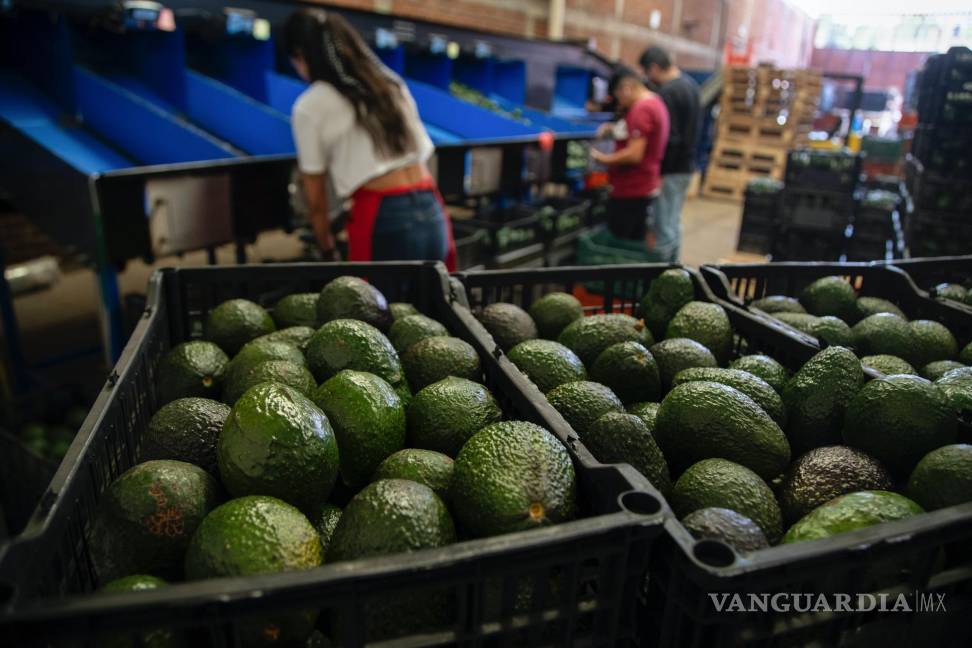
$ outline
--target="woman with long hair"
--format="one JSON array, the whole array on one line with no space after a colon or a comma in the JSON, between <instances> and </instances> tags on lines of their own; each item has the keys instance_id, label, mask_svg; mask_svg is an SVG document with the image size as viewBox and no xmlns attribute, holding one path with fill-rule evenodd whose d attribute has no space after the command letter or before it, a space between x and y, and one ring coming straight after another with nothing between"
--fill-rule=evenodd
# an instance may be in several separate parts
<instances>
[{"instance_id":1,"label":"woman with long hair","mask_svg":"<svg viewBox=\"0 0 972 648\"><path fill-rule=\"evenodd\" d=\"M353 204L348 224L349 260L442 260L453 266L455 255L450 223L426 163L435 149L420 120L415 102L403 80L382 64L347 21L337 13L307 8L293 12L286 22L284 37L286 50L297 73L310 84L293 105L292 126L312 227L322 252L333 254L334 244L329 215L327 184L328 178L340 200L351 196Z\"/></svg>"}]
</instances>

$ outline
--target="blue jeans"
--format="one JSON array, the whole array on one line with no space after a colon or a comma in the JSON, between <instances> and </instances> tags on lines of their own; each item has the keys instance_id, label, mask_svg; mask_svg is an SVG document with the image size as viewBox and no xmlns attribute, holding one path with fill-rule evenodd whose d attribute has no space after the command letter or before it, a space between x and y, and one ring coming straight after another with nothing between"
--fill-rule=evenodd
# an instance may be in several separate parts
<instances>
[{"instance_id":1,"label":"blue jeans","mask_svg":"<svg viewBox=\"0 0 972 648\"><path fill-rule=\"evenodd\" d=\"M691 174L681 173L664 175L662 179L662 190L655 202L655 223L656 239L655 250L662 261L677 262L680 254L681 232L681 215L687 191L691 178Z\"/></svg>"},{"instance_id":2,"label":"blue jeans","mask_svg":"<svg viewBox=\"0 0 972 648\"><path fill-rule=\"evenodd\" d=\"M423 190L383 197L375 219L372 235L372 260L445 260L448 249L447 225L442 207L433 191Z\"/></svg>"}]
</instances>

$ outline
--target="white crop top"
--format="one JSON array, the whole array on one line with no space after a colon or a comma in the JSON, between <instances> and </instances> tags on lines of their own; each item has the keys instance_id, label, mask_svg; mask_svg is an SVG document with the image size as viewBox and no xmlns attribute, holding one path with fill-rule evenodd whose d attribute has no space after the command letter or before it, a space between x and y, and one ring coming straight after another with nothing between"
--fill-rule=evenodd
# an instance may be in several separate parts
<instances>
[{"instance_id":1,"label":"white crop top","mask_svg":"<svg viewBox=\"0 0 972 648\"><path fill-rule=\"evenodd\" d=\"M407 87L394 73L387 71L390 77L398 83L402 90L404 114L407 128L411 131L414 150L398 157L386 158L376 148L369 133L357 123L352 104L330 84L322 81L313 82L298 98L293 107L292 126L300 172L308 174L327 173L338 196L345 198L367 182L391 171L420 161L426 162L434 152L434 146L419 118L417 107Z\"/></svg>"}]
</instances>

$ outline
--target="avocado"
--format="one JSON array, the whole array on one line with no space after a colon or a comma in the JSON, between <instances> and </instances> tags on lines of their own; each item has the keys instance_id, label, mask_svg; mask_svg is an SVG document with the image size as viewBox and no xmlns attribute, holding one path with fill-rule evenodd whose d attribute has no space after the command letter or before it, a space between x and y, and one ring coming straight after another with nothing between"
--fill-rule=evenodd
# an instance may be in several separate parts
<instances>
[{"instance_id":1,"label":"avocado","mask_svg":"<svg viewBox=\"0 0 972 648\"><path fill-rule=\"evenodd\" d=\"M921 459L912 472L907 485L907 495L928 511L935 510L972 501L972 445L964 444L951 444L932 450Z\"/></svg>"},{"instance_id":2,"label":"avocado","mask_svg":"<svg viewBox=\"0 0 972 648\"><path fill-rule=\"evenodd\" d=\"M617 313L593 315L576 320L563 329L557 341L574 351L588 368L606 348L620 342L631 341L639 342L647 346L653 343L651 335L642 322L628 315Z\"/></svg>"},{"instance_id":3,"label":"avocado","mask_svg":"<svg viewBox=\"0 0 972 648\"><path fill-rule=\"evenodd\" d=\"M703 459L718 457L742 464L768 480L780 475L790 460L790 447L781 429L759 405L743 392L724 384L708 381L696 381L675 386L663 399L657 415L654 435L671 468L676 472Z\"/></svg>"},{"instance_id":4,"label":"avocado","mask_svg":"<svg viewBox=\"0 0 972 648\"><path fill-rule=\"evenodd\" d=\"M861 362L862 366L886 375L905 374L910 374L917 375L917 373L910 363L898 357L890 355L874 355L862 357Z\"/></svg>"},{"instance_id":5,"label":"avocado","mask_svg":"<svg viewBox=\"0 0 972 648\"><path fill-rule=\"evenodd\" d=\"M885 467L876 459L857 449L846 446L837 445L817 448L797 458L787 470L779 489L779 501L785 521L792 524L819 506L841 495L862 490L891 490L893 486L892 478Z\"/></svg>"},{"instance_id":6,"label":"avocado","mask_svg":"<svg viewBox=\"0 0 972 648\"><path fill-rule=\"evenodd\" d=\"M658 410L661 404L657 402L643 402L631 405L627 409L627 413L639 417L646 426L649 432L653 434L655 428Z\"/></svg>"},{"instance_id":7,"label":"avocado","mask_svg":"<svg viewBox=\"0 0 972 648\"><path fill-rule=\"evenodd\" d=\"M371 481L377 481L383 479L399 479L415 481L432 489L444 502L448 502L449 494L454 468L453 459L444 454L430 450L407 448L390 455L382 462L372 476Z\"/></svg>"},{"instance_id":8,"label":"avocado","mask_svg":"<svg viewBox=\"0 0 972 648\"><path fill-rule=\"evenodd\" d=\"M223 426L230 412L230 407L217 401L195 397L174 400L160 408L150 420L141 442L141 457L143 461L163 459L171 459L195 464L218 478L216 445Z\"/></svg>"},{"instance_id":9,"label":"avocado","mask_svg":"<svg viewBox=\"0 0 972 648\"><path fill-rule=\"evenodd\" d=\"M661 381L657 363L648 349L638 342L622 342L606 348L598 357L591 368L591 378L611 388L623 403L629 404L638 402L659 400L661 393Z\"/></svg>"},{"instance_id":10,"label":"avocado","mask_svg":"<svg viewBox=\"0 0 972 648\"><path fill-rule=\"evenodd\" d=\"M323 563L322 545L317 530L299 510L276 498L265 496L247 496L231 500L211 512L199 526L185 555L185 573L189 580L239 576L314 569ZM304 641L312 631L319 613L315 607L284 612L274 612L265 617L258 616L246 617L238 622L239 638L244 646L285 645Z\"/></svg>"},{"instance_id":11,"label":"avocado","mask_svg":"<svg viewBox=\"0 0 972 648\"><path fill-rule=\"evenodd\" d=\"M902 519L925 512L918 504L899 494L880 490L869 490L851 493L829 501L810 512L789 528L781 542L785 544L820 539L885 522Z\"/></svg>"},{"instance_id":12,"label":"avocado","mask_svg":"<svg viewBox=\"0 0 972 648\"><path fill-rule=\"evenodd\" d=\"M816 316L805 313L781 312L772 314L774 318L801 332L805 333L809 335L813 323L821 319Z\"/></svg>"},{"instance_id":13,"label":"avocado","mask_svg":"<svg viewBox=\"0 0 972 648\"><path fill-rule=\"evenodd\" d=\"M436 451L454 458L468 439L479 430L488 425L502 420L502 411L487 387L467 379L450 376L425 387L414 396L407 410L407 436L410 446Z\"/></svg>"},{"instance_id":14,"label":"avocado","mask_svg":"<svg viewBox=\"0 0 972 648\"><path fill-rule=\"evenodd\" d=\"M506 421L490 425L476 433L463 447L456 459L450 496L460 527L471 537L493 536L571 520L575 515L576 478L569 454L559 440L548 431L531 423L519 421Z\"/></svg>"},{"instance_id":15,"label":"avocado","mask_svg":"<svg viewBox=\"0 0 972 648\"><path fill-rule=\"evenodd\" d=\"M556 340L563 329L572 322L583 317L583 308L580 302L573 295L562 292L555 292L545 295L531 305L528 313L536 325L539 337L549 340Z\"/></svg>"},{"instance_id":16,"label":"avocado","mask_svg":"<svg viewBox=\"0 0 972 648\"><path fill-rule=\"evenodd\" d=\"M246 370L234 372L232 376L226 383L223 390L223 402L229 405L233 404L248 390L255 385L266 382L272 382L292 387L305 396L309 396L317 386L313 376L304 365L285 360L270 360L250 366Z\"/></svg>"},{"instance_id":17,"label":"avocado","mask_svg":"<svg viewBox=\"0 0 972 648\"><path fill-rule=\"evenodd\" d=\"M663 496L667 496L671 489L672 484L667 464L663 455L647 426L638 416L621 412L608 412L597 419L580 437L582 442L599 462L610 464L617 463L628 463L644 476Z\"/></svg>"},{"instance_id":18,"label":"avocado","mask_svg":"<svg viewBox=\"0 0 972 648\"><path fill-rule=\"evenodd\" d=\"M907 319L907 317L901 309L891 302L881 298L863 296L858 298L856 303L857 317L855 318L857 321L878 313L891 313L903 319Z\"/></svg>"},{"instance_id":19,"label":"avocado","mask_svg":"<svg viewBox=\"0 0 972 648\"><path fill-rule=\"evenodd\" d=\"M248 341L272 332L276 329L273 319L266 310L254 302L243 299L234 299L223 302L210 312L205 323L205 338L218 346L229 356L234 356Z\"/></svg>"},{"instance_id":20,"label":"avocado","mask_svg":"<svg viewBox=\"0 0 972 648\"><path fill-rule=\"evenodd\" d=\"M360 278L351 276L341 276L328 283L320 292L316 306L317 320L320 324L346 319L361 320L382 331L386 331L392 323L392 316L387 302L383 294L372 285Z\"/></svg>"},{"instance_id":21,"label":"avocado","mask_svg":"<svg viewBox=\"0 0 972 648\"><path fill-rule=\"evenodd\" d=\"M514 304L499 302L488 305L476 316L501 349L507 351L521 342L539 337L536 325L528 313Z\"/></svg>"},{"instance_id":22,"label":"avocado","mask_svg":"<svg viewBox=\"0 0 972 648\"><path fill-rule=\"evenodd\" d=\"M401 479L382 479L369 484L353 497L345 509L333 534L327 556L328 562L333 562L400 553L445 546L456 541L455 527L446 505L429 486L413 481Z\"/></svg>"},{"instance_id":23,"label":"avocado","mask_svg":"<svg viewBox=\"0 0 972 648\"><path fill-rule=\"evenodd\" d=\"M696 340L708 348L720 363L727 362L731 353L733 340L732 329L725 310L721 305L704 302L689 302L678 311L669 323L666 333L666 339L685 338Z\"/></svg>"},{"instance_id":24,"label":"avocado","mask_svg":"<svg viewBox=\"0 0 972 648\"><path fill-rule=\"evenodd\" d=\"M388 383L374 374L359 371L343 370L321 385L313 394L312 400L323 411L334 430L340 452L340 475L345 484L354 490L368 483L375 470L386 458L404 447L406 436L405 410L399 397Z\"/></svg>"},{"instance_id":25,"label":"avocado","mask_svg":"<svg viewBox=\"0 0 972 648\"><path fill-rule=\"evenodd\" d=\"M278 360L287 361L302 366L306 366L306 360L303 354L294 344L278 340L269 340L264 337L249 342L236 354L226 367L224 378L224 391L236 380L254 366L263 362L271 360Z\"/></svg>"},{"instance_id":26,"label":"avocado","mask_svg":"<svg viewBox=\"0 0 972 648\"><path fill-rule=\"evenodd\" d=\"M389 331L388 337L394 348L399 354L403 353L414 344L426 338L440 336L448 336L449 332L440 322L423 315L417 314L404 317L394 321Z\"/></svg>"},{"instance_id":27,"label":"avocado","mask_svg":"<svg viewBox=\"0 0 972 648\"><path fill-rule=\"evenodd\" d=\"M402 367L397 354L391 343L378 329L362 321L350 319L337 319L324 324L308 342L306 353L308 366L318 382L324 382L342 370L347 369L374 373L396 387L403 379Z\"/></svg>"},{"instance_id":28,"label":"avocado","mask_svg":"<svg viewBox=\"0 0 972 648\"><path fill-rule=\"evenodd\" d=\"M564 384L548 392L547 398L550 403L579 435L584 433L599 417L608 412L623 412L624 408L622 403L611 389L599 383L588 381L577 381Z\"/></svg>"},{"instance_id":29,"label":"avocado","mask_svg":"<svg viewBox=\"0 0 972 648\"><path fill-rule=\"evenodd\" d=\"M686 270L679 268L673 268L665 271L651 281L647 292L641 302L641 312L648 327L655 338L663 338L667 327L673 316L684 306L693 300L695 296L695 290L691 275Z\"/></svg>"},{"instance_id":30,"label":"avocado","mask_svg":"<svg viewBox=\"0 0 972 648\"><path fill-rule=\"evenodd\" d=\"M544 393L564 383L587 379L588 375L584 365L576 354L564 345L548 339L536 339L522 342L511 349L507 355L511 362Z\"/></svg>"},{"instance_id":31,"label":"avocado","mask_svg":"<svg viewBox=\"0 0 972 648\"><path fill-rule=\"evenodd\" d=\"M89 540L92 562L99 579L104 582L135 573L145 573L178 579L182 573L182 558L197 527L206 515L219 504L220 490L217 481L202 468L185 462L169 460L158 460L141 463L124 472L109 485L98 505Z\"/></svg>"},{"instance_id":32,"label":"avocado","mask_svg":"<svg viewBox=\"0 0 972 648\"><path fill-rule=\"evenodd\" d=\"M933 288L932 292L935 297L939 299L956 301L964 303L966 299L967 291L962 285L953 283L940 283Z\"/></svg>"},{"instance_id":33,"label":"avocado","mask_svg":"<svg viewBox=\"0 0 972 648\"><path fill-rule=\"evenodd\" d=\"M333 534L343 512L341 508L329 503L325 503L316 509L313 515L308 518L313 524L319 535L323 551L323 555L326 555Z\"/></svg>"},{"instance_id":34,"label":"avocado","mask_svg":"<svg viewBox=\"0 0 972 648\"><path fill-rule=\"evenodd\" d=\"M841 319L831 316L823 316L818 318L810 324L808 333L819 340L822 345L831 346L831 345L849 347L853 345L854 339L851 327Z\"/></svg>"},{"instance_id":35,"label":"avocado","mask_svg":"<svg viewBox=\"0 0 972 648\"><path fill-rule=\"evenodd\" d=\"M969 416L972 412L972 367L960 367L949 371L934 383L946 397L953 410L961 416Z\"/></svg>"},{"instance_id":36,"label":"avocado","mask_svg":"<svg viewBox=\"0 0 972 648\"><path fill-rule=\"evenodd\" d=\"M725 459L713 458L700 461L689 467L676 481L669 501L675 514L681 519L700 509L716 507L729 509L749 518L759 526L770 543L776 543L782 532L782 520L779 507L771 489L758 475L744 466Z\"/></svg>"},{"instance_id":37,"label":"avocado","mask_svg":"<svg viewBox=\"0 0 972 648\"><path fill-rule=\"evenodd\" d=\"M270 495L309 510L327 499L337 478L339 466L338 447L334 432L326 416L313 402L296 390L276 383L263 383L248 390L234 405L221 433L217 446L219 471L224 485L233 497L248 495Z\"/></svg>"},{"instance_id":38,"label":"avocado","mask_svg":"<svg viewBox=\"0 0 972 648\"><path fill-rule=\"evenodd\" d=\"M957 434L956 417L944 391L934 384L918 376L898 375L872 380L856 394L847 407L844 423L843 437L846 444L859 448L884 463L893 474L899 477L906 477L922 457L933 449L954 442Z\"/></svg>"},{"instance_id":39,"label":"avocado","mask_svg":"<svg viewBox=\"0 0 972 648\"><path fill-rule=\"evenodd\" d=\"M923 367L919 373L922 377L933 382L941 378L952 369L957 369L965 366L961 363L950 360L940 360L929 363ZM909 373L907 372L896 372L899 373Z\"/></svg>"},{"instance_id":40,"label":"avocado","mask_svg":"<svg viewBox=\"0 0 972 648\"><path fill-rule=\"evenodd\" d=\"M303 353L308 342L315 332L315 329L305 326L297 326L280 329L265 335L256 338L248 344L259 344L280 342L284 342L292 345L296 347Z\"/></svg>"},{"instance_id":41,"label":"avocado","mask_svg":"<svg viewBox=\"0 0 972 648\"><path fill-rule=\"evenodd\" d=\"M480 360L474 348L464 340L454 337L439 336L425 339L413 345L401 358L404 371L413 392L417 392L426 386L450 376L454 376L475 381L481 380L482 372Z\"/></svg>"},{"instance_id":42,"label":"avocado","mask_svg":"<svg viewBox=\"0 0 972 648\"><path fill-rule=\"evenodd\" d=\"M394 302L389 304L389 308L393 321L412 315L420 314L414 304L401 302Z\"/></svg>"},{"instance_id":43,"label":"avocado","mask_svg":"<svg viewBox=\"0 0 972 648\"><path fill-rule=\"evenodd\" d=\"M852 327L852 333L854 337L854 348L862 355L892 355L904 359L913 365L912 358L912 333L907 321L894 314L886 313L878 313L861 320Z\"/></svg>"},{"instance_id":44,"label":"avocado","mask_svg":"<svg viewBox=\"0 0 972 648\"><path fill-rule=\"evenodd\" d=\"M789 376L788 372L785 367L769 356L760 354L741 356L729 364L729 368L745 371L760 378L772 387L777 393L782 394L784 388Z\"/></svg>"},{"instance_id":45,"label":"avocado","mask_svg":"<svg viewBox=\"0 0 972 648\"><path fill-rule=\"evenodd\" d=\"M750 373L737 369L715 368L689 368L680 372L675 377L672 384L673 387L689 382L702 381L707 381L719 383L735 388L748 396L768 414L781 428L785 428L786 422L786 412L780 395L764 381Z\"/></svg>"},{"instance_id":46,"label":"avocado","mask_svg":"<svg viewBox=\"0 0 972 648\"><path fill-rule=\"evenodd\" d=\"M749 303L749 307L758 309L768 314L789 313L794 313L805 314L806 310L796 298L782 295L769 295L762 298L756 299Z\"/></svg>"},{"instance_id":47,"label":"avocado","mask_svg":"<svg viewBox=\"0 0 972 648\"><path fill-rule=\"evenodd\" d=\"M958 344L951 332L944 326L938 322L927 320L914 320L909 323L911 334L911 356L907 358L914 366L923 367L931 362L941 360L950 360L956 357L958 353Z\"/></svg>"},{"instance_id":48,"label":"avocado","mask_svg":"<svg viewBox=\"0 0 972 648\"><path fill-rule=\"evenodd\" d=\"M853 287L841 277L833 276L819 278L807 286L800 294L799 300L809 314L820 316L830 315L848 322L856 322L857 309L856 305L857 295Z\"/></svg>"},{"instance_id":49,"label":"avocado","mask_svg":"<svg viewBox=\"0 0 972 648\"><path fill-rule=\"evenodd\" d=\"M130 634L113 633L100 636L98 645L107 648L133 648L137 645L146 648L181 648L186 644L172 628L158 628L138 633L138 640ZM168 586L168 582L160 578L143 574L136 574L114 580L102 586L98 591L102 593L136 592L152 590Z\"/></svg>"},{"instance_id":50,"label":"avocado","mask_svg":"<svg viewBox=\"0 0 972 648\"><path fill-rule=\"evenodd\" d=\"M32 453L38 457L43 458L47 456L51 452L50 444L47 438L47 427L41 423L32 423L23 427L19 433L19 437L24 446Z\"/></svg>"},{"instance_id":51,"label":"avocado","mask_svg":"<svg viewBox=\"0 0 972 648\"><path fill-rule=\"evenodd\" d=\"M318 293L299 293L285 296L279 300L273 308L272 316L278 330L293 327L307 327L314 328L318 327L317 314Z\"/></svg>"},{"instance_id":52,"label":"avocado","mask_svg":"<svg viewBox=\"0 0 972 648\"><path fill-rule=\"evenodd\" d=\"M657 343L651 346L649 350L658 365L664 392L670 388L675 375L685 369L695 367L717 367L718 363L712 352L699 342L686 338L672 338Z\"/></svg>"},{"instance_id":53,"label":"avocado","mask_svg":"<svg viewBox=\"0 0 972 648\"><path fill-rule=\"evenodd\" d=\"M971 342L963 348L959 354L958 359L962 363L966 365L972 365L972 342Z\"/></svg>"},{"instance_id":54,"label":"avocado","mask_svg":"<svg viewBox=\"0 0 972 648\"><path fill-rule=\"evenodd\" d=\"M753 520L735 511L726 508L714 507L709 507L692 511L681 520L682 524L696 540L708 539L721 541L740 553L746 553L770 547L763 530Z\"/></svg>"},{"instance_id":55,"label":"avocado","mask_svg":"<svg viewBox=\"0 0 972 648\"><path fill-rule=\"evenodd\" d=\"M219 398L224 375L229 358L217 345L206 341L188 341L173 347L163 358L159 364L156 383L158 387L160 405L179 398L194 396L215 399Z\"/></svg>"},{"instance_id":56,"label":"avocado","mask_svg":"<svg viewBox=\"0 0 972 648\"><path fill-rule=\"evenodd\" d=\"M786 434L793 452L798 455L817 447L840 444L845 411L848 404L860 388L864 377L860 362L849 349L833 346L821 351L811 358L787 383L782 396L788 415Z\"/></svg>"}]
</instances>

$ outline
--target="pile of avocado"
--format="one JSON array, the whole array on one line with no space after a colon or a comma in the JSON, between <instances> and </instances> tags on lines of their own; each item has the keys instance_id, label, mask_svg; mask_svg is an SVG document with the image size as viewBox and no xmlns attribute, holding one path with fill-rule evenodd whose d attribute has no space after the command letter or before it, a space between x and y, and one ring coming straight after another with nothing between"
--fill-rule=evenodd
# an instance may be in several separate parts
<instances>
[{"instance_id":1,"label":"pile of avocado","mask_svg":"<svg viewBox=\"0 0 972 648\"><path fill-rule=\"evenodd\" d=\"M719 304L697 301L691 274L671 268L652 280L638 307L642 319L619 313L587 315L573 295L550 292L525 311L513 304L495 303L483 308L478 317L510 359L541 390L598 461L631 463L667 497L674 512L695 537L721 540L743 554L773 545L816 539L972 500L972 446L958 443L958 416L972 413L972 368L959 366L946 371L934 382L914 374L902 356L924 368L958 354L954 337L935 322L908 322L882 299L858 298L848 283L828 278L813 285L799 300L772 296L755 305L775 314L805 310L844 323L837 315L854 322L851 340L888 367L887 376L868 381L861 360L848 348L833 343L792 373L770 356L745 352L744 342L735 337L727 313ZM883 319L894 318L891 336L884 333ZM969 346L961 357L968 363Z\"/></svg>"},{"instance_id":2,"label":"pile of avocado","mask_svg":"<svg viewBox=\"0 0 972 648\"><path fill-rule=\"evenodd\" d=\"M854 349L866 367L885 375L904 374L919 375L934 382L951 370L972 365L972 340L962 349L954 334L941 323L929 320L908 320L906 314L895 304L885 299L858 295L854 288L840 276L821 277L806 287L797 298L779 295L772 295L753 300L749 306L769 314L788 325L817 339L822 346L841 346Z\"/></svg>"},{"instance_id":3,"label":"pile of avocado","mask_svg":"<svg viewBox=\"0 0 972 648\"><path fill-rule=\"evenodd\" d=\"M577 515L577 479L567 448L547 430L530 422L506 420L496 399L484 385L480 359L472 346L408 303L389 303L381 292L360 278L344 276L329 282L320 292L285 296L269 311L251 301L234 298L209 311L203 339L179 343L163 357L154 375L161 401L138 445L139 462L109 485L89 530L93 565L106 593L161 588L170 582L310 569L325 564L446 546L461 540L529 530L570 520ZM427 599L377 601L365 610L368 639L382 639L431 626L456 603L440 591ZM289 645L336 629L343 621L315 610L293 610L260 617L240 628L244 645ZM141 639L153 645L180 645L171 634L146 633Z\"/></svg>"},{"instance_id":4,"label":"pile of avocado","mask_svg":"<svg viewBox=\"0 0 972 648\"><path fill-rule=\"evenodd\" d=\"M39 421L33 421L25 424L19 430L17 436L24 447L39 458L52 462L59 462L63 459L87 415L87 409L76 405L67 409L64 413L63 420L52 424Z\"/></svg>"}]
</instances>

